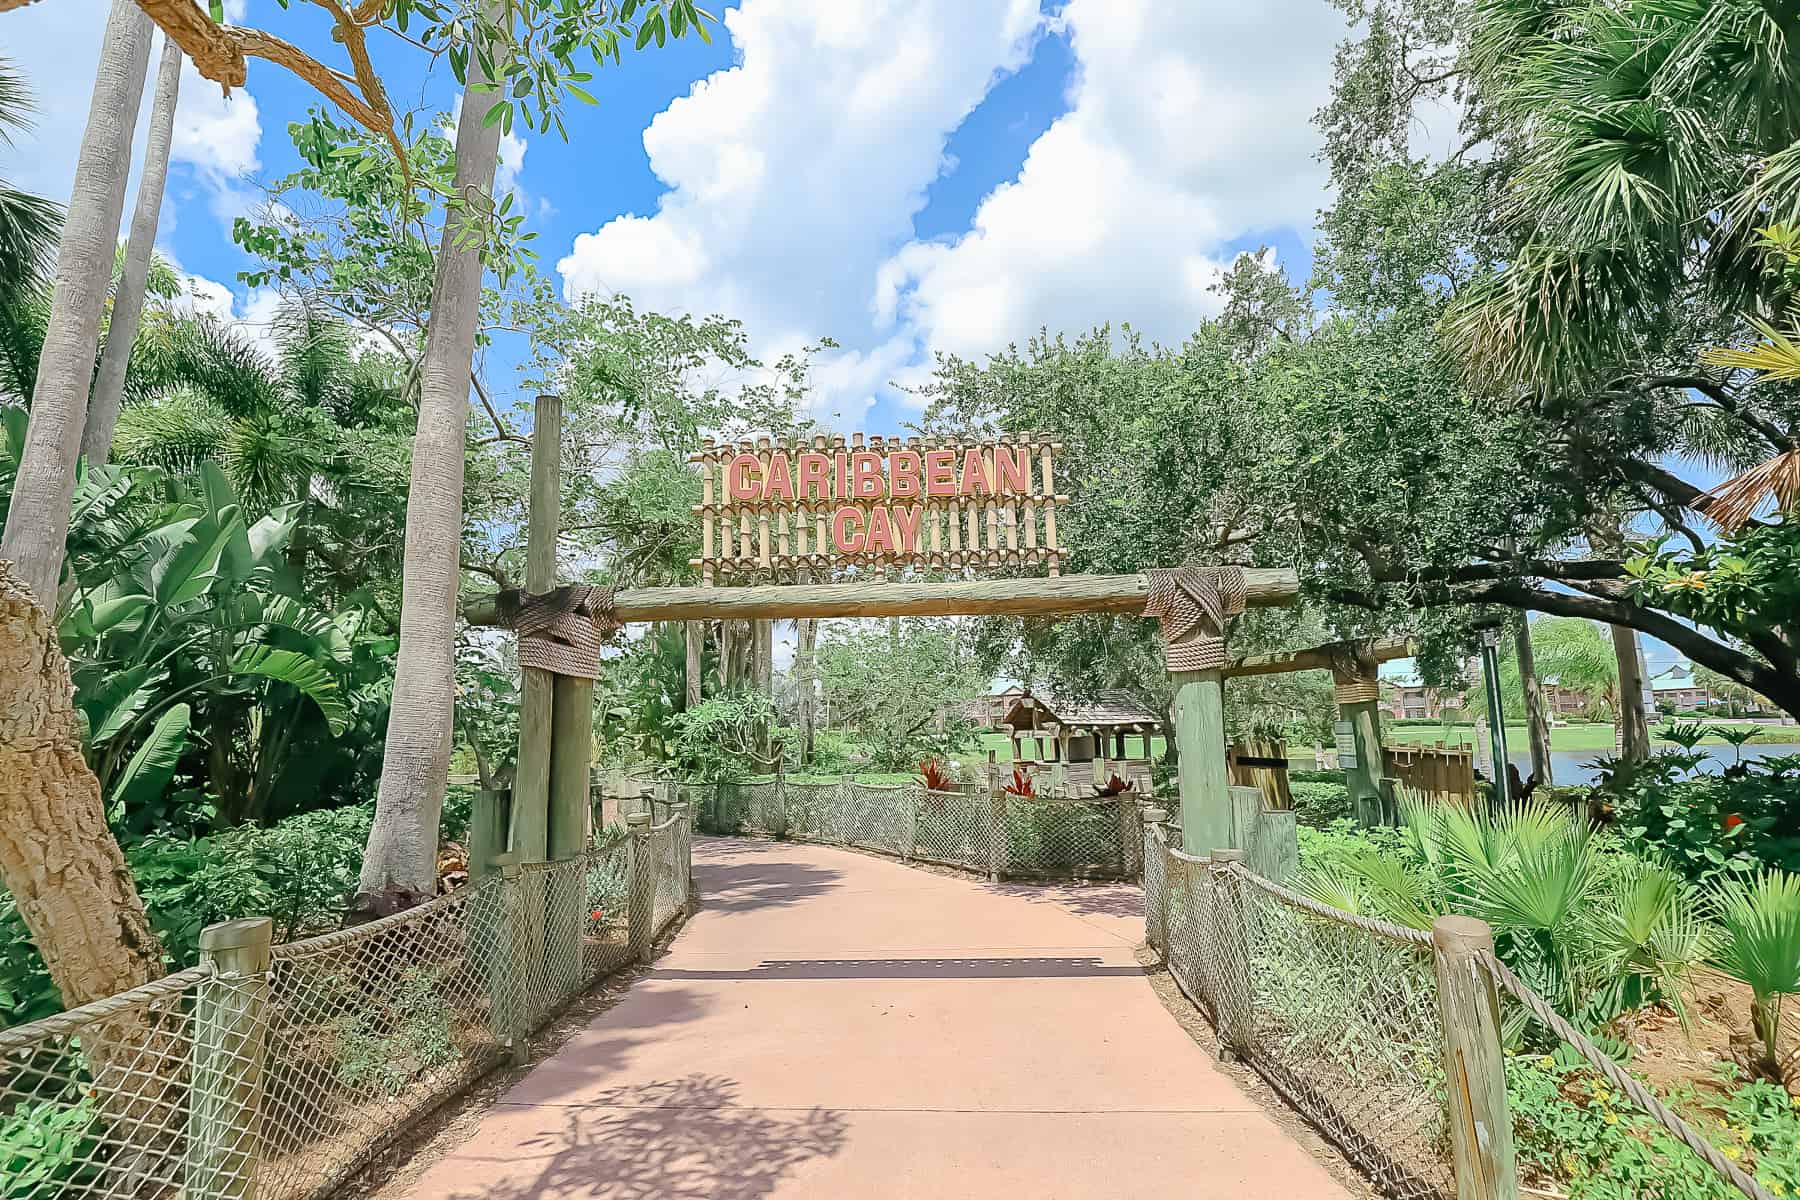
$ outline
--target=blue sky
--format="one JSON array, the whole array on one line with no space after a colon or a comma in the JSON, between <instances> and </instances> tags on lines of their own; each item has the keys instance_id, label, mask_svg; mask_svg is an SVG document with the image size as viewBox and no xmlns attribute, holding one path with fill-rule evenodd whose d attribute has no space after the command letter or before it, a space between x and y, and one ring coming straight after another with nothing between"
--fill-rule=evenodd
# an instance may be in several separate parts
<instances>
[{"instance_id":1,"label":"blue sky","mask_svg":"<svg viewBox=\"0 0 1800 1200\"><path fill-rule=\"evenodd\" d=\"M568 107L569 141L521 130L503 145L501 182L520 191L545 266L568 295L623 290L642 307L739 317L765 360L828 335L843 347L816 360L817 415L838 428L891 431L917 411L905 389L928 378L933 351L981 356L1036 333L1127 322L1163 341L1178 341L1218 305L1209 288L1234 254L1269 244L1296 278L1308 272L1313 216L1329 200L1311 117L1328 96L1332 51L1346 30L1328 0L842 0L736 0L719 10L711 45L690 38L601 69L590 87L601 103ZM189 275L196 302L256 334L273 314L277 297L244 289L236 275L250 264L229 240L230 221L259 202L259 185L296 165L286 128L320 100L283 70L258 61L232 98L186 69L160 246ZM55 0L0 17L0 53L17 60L39 90L39 129L0 153L0 178L61 200L68 194L108 4L100 0ZM448 114L459 91L446 68L428 72L414 47L376 40L376 61L396 107ZM309 6L229 0L229 19L268 28L337 63L322 20ZM501 346L484 365L491 390L503 400L514 394L516 347ZM1449 140L1452 118L1420 132L1422 145ZM1649 642L1654 670L1674 653Z\"/></svg>"},{"instance_id":2,"label":"blue sky","mask_svg":"<svg viewBox=\"0 0 1800 1200\"><path fill-rule=\"evenodd\" d=\"M843 347L818 359L819 413L836 425L888 431L915 411L904 389L927 376L933 350L979 355L1036 333L1128 321L1161 340L1178 340L1217 305L1207 288L1233 253L1271 243L1288 266L1304 273L1312 218L1327 197L1310 117L1327 93L1331 50L1344 28L1326 0L1275 0L1250 7L1213 0L1178 6L1150 0L741 0L721 8L710 46L691 38L602 69L591 88L602 103L569 107L569 141L523 131L504 148L503 177L522 192L545 264L568 294L624 290L642 306L740 317L765 359L828 335ZM229 220L258 202L258 185L295 165L285 127L319 101L300 81L266 63L252 63L248 85L229 99L187 70L161 242L210 307L255 329L273 313L274 297L249 293L235 279L247 263L228 238ZM67 194L106 8L100 0L60 0L8 14L0 29L0 51L18 60L39 90L44 113L37 136L0 152L0 176L59 198ZM396 107L448 112L458 91L446 69L428 75L415 48L376 42L377 63ZM269 28L334 62L321 19L304 5L282 10L269 0L233 0L232 19ZM491 387L504 396L513 383L503 352L487 363Z\"/></svg>"}]
</instances>

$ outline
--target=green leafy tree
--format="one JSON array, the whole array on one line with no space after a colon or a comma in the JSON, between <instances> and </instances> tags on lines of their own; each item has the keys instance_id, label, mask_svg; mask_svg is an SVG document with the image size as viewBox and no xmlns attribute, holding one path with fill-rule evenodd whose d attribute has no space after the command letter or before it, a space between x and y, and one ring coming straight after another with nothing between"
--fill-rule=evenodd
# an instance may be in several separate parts
<instances>
[{"instance_id":1,"label":"green leafy tree","mask_svg":"<svg viewBox=\"0 0 1800 1200\"><path fill-rule=\"evenodd\" d=\"M986 693L990 676L981 667L961 620L916 619L881 629L862 623L826 624L819 646L819 676L835 725L854 730L869 754L871 768L880 771L912 770L923 758L965 748L972 740L971 731L955 709L956 703Z\"/></svg>"}]
</instances>

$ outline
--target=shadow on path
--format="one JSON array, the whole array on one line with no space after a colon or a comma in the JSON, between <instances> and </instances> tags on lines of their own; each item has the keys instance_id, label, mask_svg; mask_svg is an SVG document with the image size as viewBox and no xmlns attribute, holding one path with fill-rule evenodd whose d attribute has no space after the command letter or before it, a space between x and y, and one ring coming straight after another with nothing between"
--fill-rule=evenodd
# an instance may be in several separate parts
<instances>
[{"instance_id":1,"label":"shadow on path","mask_svg":"<svg viewBox=\"0 0 1800 1200\"><path fill-rule=\"evenodd\" d=\"M828 893L842 877L838 870L805 863L773 859L766 853L757 854L752 847L725 841L709 841L702 856L697 856L694 871L706 910L733 913L796 904Z\"/></svg>"},{"instance_id":2,"label":"shadow on path","mask_svg":"<svg viewBox=\"0 0 1800 1200\"><path fill-rule=\"evenodd\" d=\"M1105 883L1091 885L1049 884L987 884L985 889L993 894L1060 906L1077 916L1097 916L1141 919L1143 914L1143 892L1136 884Z\"/></svg>"},{"instance_id":3,"label":"shadow on path","mask_svg":"<svg viewBox=\"0 0 1800 1200\"><path fill-rule=\"evenodd\" d=\"M510 1180L450 1194L452 1200L757 1200L771 1194L790 1171L810 1159L835 1156L847 1142L847 1121L841 1112L818 1108L791 1116L735 1106L738 1086L734 1080L697 1074L678 1079L614 1088L565 1113L560 1130L549 1130L509 1146L508 1160L519 1173Z\"/></svg>"},{"instance_id":4,"label":"shadow on path","mask_svg":"<svg viewBox=\"0 0 1800 1200\"><path fill-rule=\"evenodd\" d=\"M897 959L893 958L845 959L766 960L754 968L741 970L659 970L655 974L658 979L770 981L789 980L922 979L1012 979L1144 976L1141 966L1106 965L1096 956L1071 957L1028 957Z\"/></svg>"}]
</instances>

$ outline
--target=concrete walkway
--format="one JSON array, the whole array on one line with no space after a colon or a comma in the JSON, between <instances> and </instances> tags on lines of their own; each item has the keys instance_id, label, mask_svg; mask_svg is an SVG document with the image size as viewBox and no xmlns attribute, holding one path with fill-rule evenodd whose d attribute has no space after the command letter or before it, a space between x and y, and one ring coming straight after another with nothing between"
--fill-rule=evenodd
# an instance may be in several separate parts
<instances>
[{"instance_id":1,"label":"concrete walkway","mask_svg":"<svg viewBox=\"0 0 1800 1200\"><path fill-rule=\"evenodd\" d=\"M1142 928L1137 888L995 887L827 847L720 839L695 842L695 867L704 905L651 975L502 1098L468 1142L421 1177L413 1195L474 1200L593 1197L607 1200L931 1197L1131 1199L1158 1195L1273 1200L1347 1197L1347 1193L1220 1072L1161 1006L1132 955Z\"/></svg>"}]
</instances>

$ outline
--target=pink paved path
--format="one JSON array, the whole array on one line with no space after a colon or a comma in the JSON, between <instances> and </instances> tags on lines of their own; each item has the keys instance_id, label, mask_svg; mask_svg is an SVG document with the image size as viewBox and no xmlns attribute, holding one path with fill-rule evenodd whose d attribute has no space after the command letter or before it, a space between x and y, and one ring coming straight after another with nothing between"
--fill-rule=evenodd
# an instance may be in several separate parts
<instances>
[{"instance_id":1,"label":"pink paved path","mask_svg":"<svg viewBox=\"0 0 1800 1200\"><path fill-rule=\"evenodd\" d=\"M1164 1010L1133 958L1142 926L1137 888L994 887L827 847L720 839L695 842L695 865L704 905L651 975L501 1099L468 1142L425 1174L413 1195L478 1200L579 1197L702 1200L907 1197L1080 1198L1172 1196L1288 1200L1348 1195L1219 1071Z\"/></svg>"}]
</instances>

